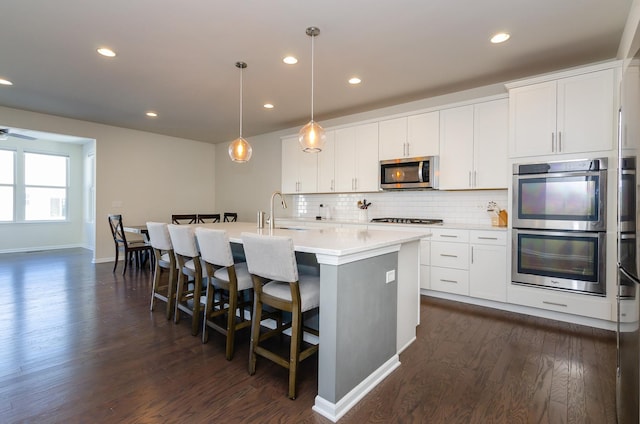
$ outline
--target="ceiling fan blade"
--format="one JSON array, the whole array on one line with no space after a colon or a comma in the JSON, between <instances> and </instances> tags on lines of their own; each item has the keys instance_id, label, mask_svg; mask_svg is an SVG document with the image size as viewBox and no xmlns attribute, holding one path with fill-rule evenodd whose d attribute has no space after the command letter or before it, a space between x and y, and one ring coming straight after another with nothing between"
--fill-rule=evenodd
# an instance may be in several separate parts
<instances>
[{"instance_id":1,"label":"ceiling fan blade","mask_svg":"<svg viewBox=\"0 0 640 424\"><path fill-rule=\"evenodd\" d=\"M33 141L33 140L37 140L37 138L26 135L21 134L17 133L9 132L9 136L22 139Z\"/></svg>"}]
</instances>

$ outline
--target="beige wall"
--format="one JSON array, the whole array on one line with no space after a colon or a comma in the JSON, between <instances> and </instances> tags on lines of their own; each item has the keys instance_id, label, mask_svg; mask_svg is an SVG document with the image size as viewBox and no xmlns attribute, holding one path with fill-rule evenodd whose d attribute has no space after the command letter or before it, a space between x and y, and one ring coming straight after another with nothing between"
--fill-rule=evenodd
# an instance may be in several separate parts
<instances>
[{"instance_id":1,"label":"beige wall","mask_svg":"<svg viewBox=\"0 0 640 424\"><path fill-rule=\"evenodd\" d=\"M94 257L97 262L113 260L114 248L107 222L107 214L112 213L122 213L126 224L143 224L146 220L169 221L171 213L190 212L208 212L216 209L214 176L215 146L210 144L59 117L0 107L0 125L76 136L96 140L96 167L95 244ZM77 219L84 219L81 214Z\"/></svg>"}]
</instances>

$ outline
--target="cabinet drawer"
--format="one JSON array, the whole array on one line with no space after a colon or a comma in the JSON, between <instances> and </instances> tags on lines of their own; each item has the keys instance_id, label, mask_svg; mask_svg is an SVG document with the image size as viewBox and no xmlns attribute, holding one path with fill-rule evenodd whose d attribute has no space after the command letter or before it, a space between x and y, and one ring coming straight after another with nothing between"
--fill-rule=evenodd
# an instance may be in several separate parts
<instances>
[{"instance_id":1,"label":"cabinet drawer","mask_svg":"<svg viewBox=\"0 0 640 424\"><path fill-rule=\"evenodd\" d=\"M432 290L433 290L468 296L469 294L469 276L468 271L464 270L452 269L447 268L431 267L431 272L430 285Z\"/></svg>"},{"instance_id":2,"label":"cabinet drawer","mask_svg":"<svg viewBox=\"0 0 640 424\"><path fill-rule=\"evenodd\" d=\"M431 265L433 266L468 270L469 262L469 246L465 243L457 243L431 242Z\"/></svg>"},{"instance_id":3,"label":"cabinet drawer","mask_svg":"<svg viewBox=\"0 0 640 424\"><path fill-rule=\"evenodd\" d=\"M440 228L434 228L432 231L431 241L457 242L463 243L467 243L469 240L469 231L467 230L452 229Z\"/></svg>"},{"instance_id":4,"label":"cabinet drawer","mask_svg":"<svg viewBox=\"0 0 640 424\"><path fill-rule=\"evenodd\" d=\"M420 264L423 265L430 265L430 241L428 240L422 239L420 242Z\"/></svg>"},{"instance_id":5,"label":"cabinet drawer","mask_svg":"<svg viewBox=\"0 0 640 424\"><path fill-rule=\"evenodd\" d=\"M420 268L420 288L423 289L430 289L430 268L429 266L421 265Z\"/></svg>"},{"instance_id":6,"label":"cabinet drawer","mask_svg":"<svg viewBox=\"0 0 640 424\"><path fill-rule=\"evenodd\" d=\"M507 231L476 230L472 230L469 235L470 243L473 244L480 244L499 245L506 246L507 235Z\"/></svg>"},{"instance_id":7,"label":"cabinet drawer","mask_svg":"<svg viewBox=\"0 0 640 424\"><path fill-rule=\"evenodd\" d=\"M533 307L537 308L606 320L612 320L612 307L610 301L605 298L601 298L580 294L573 294L539 288L529 287L511 284L508 290L508 302L510 303Z\"/></svg>"}]
</instances>

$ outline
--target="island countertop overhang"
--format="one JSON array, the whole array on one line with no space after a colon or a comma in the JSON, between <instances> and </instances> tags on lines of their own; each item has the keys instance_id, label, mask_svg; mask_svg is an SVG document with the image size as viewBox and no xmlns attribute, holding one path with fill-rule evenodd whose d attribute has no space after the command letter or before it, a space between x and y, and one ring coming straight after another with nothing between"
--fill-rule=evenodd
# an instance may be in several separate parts
<instances>
[{"instance_id":1,"label":"island countertop overhang","mask_svg":"<svg viewBox=\"0 0 640 424\"><path fill-rule=\"evenodd\" d=\"M265 228L259 228L253 223L236 222L234 223L190 224L196 227L222 229L227 231L230 241L236 243L242 243L242 233L284 236L291 237L296 251L300 252L316 254L320 263L328 261L332 262L337 261L343 263L348 257L355 258L364 258L378 255L385 252L397 251L401 244L418 240L429 234L412 233L400 231L393 231L335 227L315 229L284 229L276 228L272 230Z\"/></svg>"}]
</instances>

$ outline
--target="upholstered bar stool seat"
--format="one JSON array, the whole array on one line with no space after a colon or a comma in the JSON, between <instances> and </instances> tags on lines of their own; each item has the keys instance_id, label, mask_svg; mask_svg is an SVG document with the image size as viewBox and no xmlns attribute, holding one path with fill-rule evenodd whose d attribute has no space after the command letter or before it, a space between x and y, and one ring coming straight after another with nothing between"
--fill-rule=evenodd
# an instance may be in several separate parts
<instances>
[{"instance_id":1,"label":"upholstered bar stool seat","mask_svg":"<svg viewBox=\"0 0 640 424\"><path fill-rule=\"evenodd\" d=\"M318 275L307 275L299 274L292 239L287 237L260 235L243 232L242 237L249 272L252 276L254 291L254 307L250 349L249 374L255 374L257 355L264 357L284 367L289 369L288 397L295 400L298 364L302 361L318 351L318 345L312 345L301 351L304 330L311 331L314 335L319 333L303 326L303 313L319 307L320 291L320 283ZM271 337L282 333L286 328L291 328L291 337L289 357L284 357L266 348L260 343ZM291 322L284 324L278 319L276 329L261 333L263 305L282 311L291 312Z\"/></svg>"},{"instance_id":2,"label":"upholstered bar stool seat","mask_svg":"<svg viewBox=\"0 0 640 424\"><path fill-rule=\"evenodd\" d=\"M149 237L156 261L155 262L151 297L150 310L154 311L154 304L156 299L166 302L166 318L170 320L173 314L176 285L176 276L177 264L167 225L166 223L148 222L146 224ZM168 278L166 284L162 284L162 275L164 271L168 271Z\"/></svg>"},{"instance_id":3,"label":"upholstered bar stool seat","mask_svg":"<svg viewBox=\"0 0 640 424\"><path fill-rule=\"evenodd\" d=\"M234 263L231 247L227 232L223 230L208 229L199 227L196 231L196 235L200 249L202 259L205 265L207 274L213 276L207 288L205 310L203 324L203 343L208 342L209 327L226 336L226 360L231 360L234 353L234 340L236 330L250 327L252 321L245 318L245 310L251 307L252 294L251 290L253 286L252 279L248 271L246 263ZM216 291L219 295L216 300Z\"/></svg>"}]
</instances>

